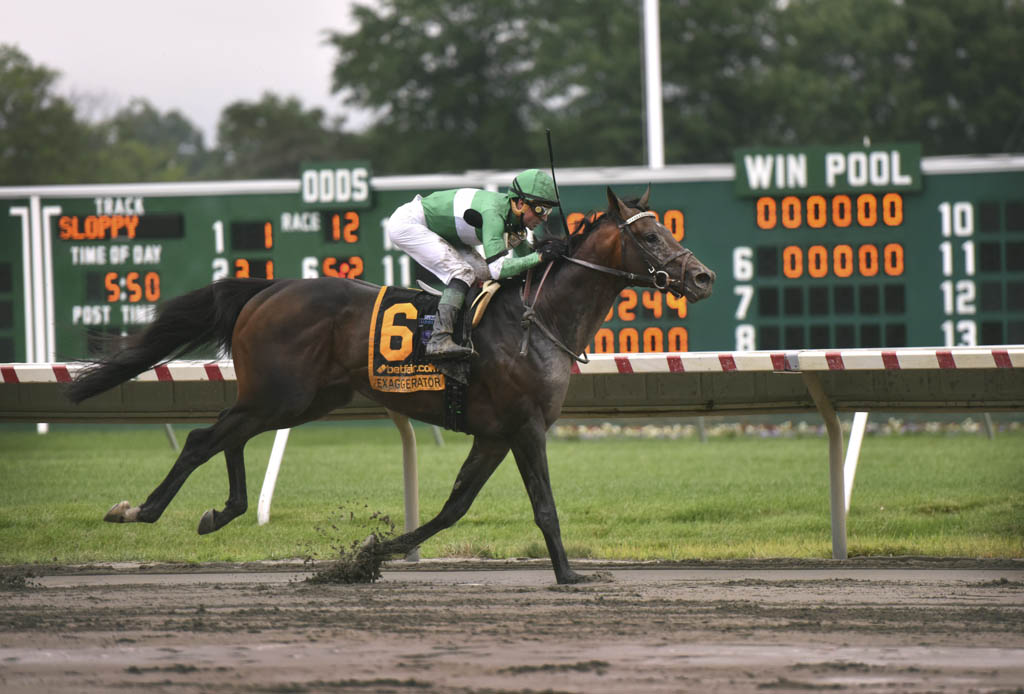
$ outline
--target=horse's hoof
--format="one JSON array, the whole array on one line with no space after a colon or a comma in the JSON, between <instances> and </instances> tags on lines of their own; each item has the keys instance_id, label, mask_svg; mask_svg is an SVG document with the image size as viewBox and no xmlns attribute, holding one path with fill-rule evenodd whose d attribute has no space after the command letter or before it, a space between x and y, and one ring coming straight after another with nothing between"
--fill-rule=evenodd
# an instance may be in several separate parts
<instances>
[{"instance_id":1,"label":"horse's hoof","mask_svg":"<svg viewBox=\"0 0 1024 694\"><path fill-rule=\"evenodd\" d=\"M558 583L564 585L571 585L585 583L607 583L614 582L614 576L609 572L603 571L599 571L588 574L581 574L574 572L559 579Z\"/></svg>"},{"instance_id":2,"label":"horse's hoof","mask_svg":"<svg viewBox=\"0 0 1024 694\"><path fill-rule=\"evenodd\" d=\"M104 517L104 521L113 523L136 522L139 508L133 508L129 501L125 500L116 504L110 508Z\"/></svg>"},{"instance_id":3,"label":"horse's hoof","mask_svg":"<svg viewBox=\"0 0 1024 694\"><path fill-rule=\"evenodd\" d=\"M364 539L362 543L359 545L358 552L360 554L372 552L378 543L378 540L376 534L371 533L368 537Z\"/></svg>"},{"instance_id":4,"label":"horse's hoof","mask_svg":"<svg viewBox=\"0 0 1024 694\"><path fill-rule=\"evenodd\" d=\"M198 534L202 535L211 533L217 529L214 516L215 512L214 509L210 509L203 514L199 523L198 530Z\"/></svg>"}]
</instances>

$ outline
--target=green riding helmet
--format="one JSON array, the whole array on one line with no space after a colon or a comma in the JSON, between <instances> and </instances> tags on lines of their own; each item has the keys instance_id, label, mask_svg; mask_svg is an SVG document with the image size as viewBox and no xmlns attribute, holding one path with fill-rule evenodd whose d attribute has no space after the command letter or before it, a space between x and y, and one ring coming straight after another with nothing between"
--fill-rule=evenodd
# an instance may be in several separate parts
<instances>
[{"instance_id":1,"label":"green riding helmet","mask_svg":"<svg viewBox=\"0 0 1024 694\"><path fill-rule=\"evenodd\" d=\"M534 202L547 207L553 207L558 205L554 182L550 175L540 169L529 169L516 176L512 182L510 196L516 198L521 198L529 202Z\"/></svg>"}]
</instances>

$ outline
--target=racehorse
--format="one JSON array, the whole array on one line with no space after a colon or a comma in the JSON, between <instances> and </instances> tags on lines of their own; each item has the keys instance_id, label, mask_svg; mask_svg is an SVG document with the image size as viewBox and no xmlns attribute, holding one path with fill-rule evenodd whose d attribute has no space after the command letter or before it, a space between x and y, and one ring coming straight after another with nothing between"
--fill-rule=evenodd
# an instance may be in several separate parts
<instances>
[{"instance_id":1,"label":"racehorse","mask_svg":"<svg viewBox=\"0 0 1024 694\"><path fill-rule=\"evenodd\" d=\"M85 368L70 385L67 394L75 404L128 380L159 363L202 345L217 345L232 352L238 388L237 400L212 426L193 430L167 476L140 506L119 502L106 515L111 522L156 522L192 471L222 450L227 462L229 494L223 510L207 510L199 522L200 535L217 530L248 509L243 447L255 435L316 420L348 402L356 391L392 410L431 424L444 423L442 393L433 390L414 393L379 392L370 387L367 364L371 312L380 287L357 280L321 278L296 280L224 279L166 302L148 328L130 338L119 351ZM566 257L550 264L542 281L527 281L523 291L499 290L472 336L479 356L472 361L465 397L465 431L474 437L472 447L439 514L416 529L372 546L376 557L402 556L462 517L493 472L511 449L548 550L558 584L587 580L570 568L562 541L548 470L546 432L559 416L569 383L572 363L593 338L618 294L627 286L649 286L697 301L710 296L715 276L648 211L649 189L629 207L608 187L609 209L570 236Z\"/></svg>"}]
</instances>

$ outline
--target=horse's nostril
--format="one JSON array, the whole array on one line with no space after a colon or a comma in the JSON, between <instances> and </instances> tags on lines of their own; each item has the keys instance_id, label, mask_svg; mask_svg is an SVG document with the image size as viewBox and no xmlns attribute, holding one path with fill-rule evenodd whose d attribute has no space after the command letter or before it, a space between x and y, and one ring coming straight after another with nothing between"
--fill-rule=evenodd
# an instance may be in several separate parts
<instances>
[{"instance_id":1,"label":"horse's nostril","mask_svg":"<svg viewBox=\"0 0 1024 694\"><path fill-rule=\"evenodd\" d=\"M710 286L714 280L713 275L707 272L700 272L695 275L695 282L698 287L703 288Z\"/></svg>"}]
</instances>

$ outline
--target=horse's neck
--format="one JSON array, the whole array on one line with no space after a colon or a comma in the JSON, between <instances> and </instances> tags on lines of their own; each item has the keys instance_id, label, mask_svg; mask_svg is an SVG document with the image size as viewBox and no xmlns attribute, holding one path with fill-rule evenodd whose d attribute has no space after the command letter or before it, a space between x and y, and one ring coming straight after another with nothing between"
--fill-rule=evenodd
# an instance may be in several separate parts
<instances>
[{"instance_id":1,"label":"horse's neck","mask_svg":"<svg viewBox=\"0 0 1024 694\"><path fill-rule=\"evenodd\" d=\"M536 303L536 309L539 316L564 342L576 354L582 353L603 323L608 311L625 285L624 281L610 275L576 265L565 263L558 273L546 282Z\"/></svg>"}]
</instances>

